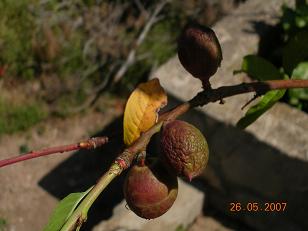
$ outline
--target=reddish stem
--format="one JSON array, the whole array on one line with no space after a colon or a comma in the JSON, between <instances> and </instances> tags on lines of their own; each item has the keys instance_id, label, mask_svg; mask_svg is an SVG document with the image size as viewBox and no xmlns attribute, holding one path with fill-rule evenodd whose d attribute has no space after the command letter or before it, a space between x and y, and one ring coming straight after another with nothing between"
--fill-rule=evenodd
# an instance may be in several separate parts
<instances>
[{"instance_id":1,"label":"reddish stem","mask_svg":"<svg viewBox=\"0 0 308 231\"><path fill-rule=\"evenodd\" d=\"M8 165L23 161L30 159L39 157L52 154L59 153L67 152L76 150L85 149L94 149L98 147L103 145L108 142L108 137L94 137L84 141L73 144L55 147L49 148L44 149L35 151L31 151L20 156L18 156L2 160L0 160L0 168Z\"/></svg>"}]
</instances>

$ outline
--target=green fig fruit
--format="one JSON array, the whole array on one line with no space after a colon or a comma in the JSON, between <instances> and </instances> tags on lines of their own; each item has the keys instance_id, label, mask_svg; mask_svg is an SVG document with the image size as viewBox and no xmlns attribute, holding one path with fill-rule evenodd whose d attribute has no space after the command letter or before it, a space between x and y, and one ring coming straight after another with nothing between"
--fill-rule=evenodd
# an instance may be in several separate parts
<instances>
[{"instance_id":1,"label":"green fig fruit","mask_svg":"<svg viewBox=\"0 0 308 231\"><path fill-rule=\"evenodd\" d=\"M129 171L124 184L124 195L127 203L130 209L137 215L143 218L149 219L153 219L158 217L162 215L168 211L173 204L177 196L178 188L177 176L174 173L173 175L168 172L164 165L159 162L156 162L149 165L140 166L136 165L132 167Z\"/></svg>"},{"instance_id":2,"label":"green fig fruit","mask_svg":"<svg viewBox=\"0 0 308 231\"><path fill-rule=\"evenodd\" d=\"M183 176L187 177L191 181L195 177L201 174L201 173L205 168L208 162L209 154L208 145L206 140L202 133L198 129L192 125L186 122L178 120L174 120L164 125L161 138L161 146L164 158L168 165L172 167L179 176Z\"/></svg>"},{"instance_id":3,"label":"green fig fruit","mask_svg":"<svg viewBox=\"0 0 308 231\"><path fill-rule=\"evenodd\" d=\"M214 31L208 27L204 26L194 23L195 24L190 24L185 27L178 40L178 56L181 63L186 70L193 76L200 79L204 86L208 86L210 77L215 74L222 61L222 52L220 44L216 35Z\"/></svg>"}]
</instances>

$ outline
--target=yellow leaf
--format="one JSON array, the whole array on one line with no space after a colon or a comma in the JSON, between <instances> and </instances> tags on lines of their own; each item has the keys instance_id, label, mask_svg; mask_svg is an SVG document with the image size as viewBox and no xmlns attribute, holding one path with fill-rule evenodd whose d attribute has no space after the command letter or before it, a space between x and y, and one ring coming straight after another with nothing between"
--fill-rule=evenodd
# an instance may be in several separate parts
<instances>
[{"instance_id":1,"label":"yellow leaf","mask_svg":"<svg viewBox=\"0 0 308 231\"><path fill-rule=\"evenodd\" d=\"M167 96L160 84L158 79L156 78L144 83L139 84L137 88L133 91L128 100L126 104L124 115L124 120L123 124L124 128L124 142L127 146L131 144L137 139L138 139L141 133L146 131L156 123L158 118L158 112L160 108L164 107L167 103Z\"/></svg>"}]
</instances>

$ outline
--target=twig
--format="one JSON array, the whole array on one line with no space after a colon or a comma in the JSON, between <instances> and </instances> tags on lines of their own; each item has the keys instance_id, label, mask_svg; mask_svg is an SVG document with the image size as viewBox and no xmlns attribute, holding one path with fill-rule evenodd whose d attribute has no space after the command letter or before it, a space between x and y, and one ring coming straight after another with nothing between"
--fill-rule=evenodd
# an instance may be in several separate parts
<instances>
[{"instance_id":1,"label":"twig","mask_svg":"<svg viewBox=\"0 0 308 231\"><path fill-rule=\"evenodd\" d=\"M138 37L134 47L130 51L125 61L115 75L113 81L115 83L119 81L123 76L126 72L129 67L134 63L135 58L137 49L142 43L145 39L152 26L155 24L157 15L158 15L167 3L169 1L165 0L157 4L154 10L147 23L144 27L142 31Z\"/></svg>"},{"instance_id":2,"label":"twig","mask_svg":"<svg viewBox=\"0 0 308 231\"><path fill-rule=\"evenodd\" d=\"M144 14L148 19L149 15L147 11L144 7L142 3L138 0L134 0L134 2L138 8L141 13L142 14Z\"/></svg>"},{"instance_id":3,"label":"twig","mask_svg":"<svg viewBox=\"0 0 308 231\"><path fill-rule=\"evenodd\" d=\"M61 230L62 231L71 231L77 228L80 228L82 224L86 220L88 211L90 207L99 195L115 177L130 166L137 154L145 150L151 138L155 133L159 132L163 124L164 123L175 119L189 110L198 106L203 106L211 102L219 101L225 98L244 93L255 92L258 94L263 94L271 90L291 88L308 88L308 80L275 80L271 81L246 83L230 86L226 86L215 89L208 89L197 94L194 98L189 101L179 105L173 109L160 115L158 123L157 123L144 133L130 146L123 151L118 157L105 175L100 179L96 185L84 199L82 202L73 213Z\"/></svg>"},{"instance_id":4,"label":"twig","mask_svg":"<svg viewBox=\"0 0 308 231\"><path fill-rule=\"evenodd\" d=\"M250 104L260 96L261 95L255 94L254 95L254 96L244 104L241 108L241 110L243 110Z\"/></svg>"},{"instance_id":5,"label":"twig","mask_svg":"<svg viewBox=\"0 0 308 231\"><path fill-rule=\"evenodd\" d=\"M0 168L9 165L19 162L48 155L58 153L68 152L71 151L83 149L94 149L103 145L108 142L108 137L94 137L84 141L74 144L67 145L49 148L35 151L31 151L23 155L10 158L2 160L0 160Z\"/></svg>"}]
</instances>

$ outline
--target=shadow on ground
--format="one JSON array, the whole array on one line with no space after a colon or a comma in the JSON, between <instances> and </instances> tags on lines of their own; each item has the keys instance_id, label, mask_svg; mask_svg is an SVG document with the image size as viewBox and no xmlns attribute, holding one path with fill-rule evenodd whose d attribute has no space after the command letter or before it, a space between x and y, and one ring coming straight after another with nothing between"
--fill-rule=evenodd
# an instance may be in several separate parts
<instances>
[{"instance_id":1,"label":"shadow on ground","mask_svg":"<svg viewBox=\"0 0 308 231\"><path fill-rule=\"evenodd\" d=\"M197 126L207 138L210 149L210 160L205 177L196 180L191 184L206 192L206 200L204 213L215 217L228 227L243 231L246 226L241 224L242 221L254 228L260 230L303 230L308 228L308 220L304 218L308 209L308 188L307 184L308 174L308 164L293 158L258 140L251 134L220 122L195 110L186 114L181 118ZM71 192L83 191L92 186L95 182L108 168L117 155L123 149L122 134L114 134L117 131L122 131L122 117L116 119L103 130L94 136L113 134L108 144L94 151L79 151L55 168L40 181L39 185L54 196L61 199ZM113 208L123 199L122 186L125 176L125 172L113 181L90 210L89 219L82 229L90 231L98 223L111 217ZM262 211L254 212L230 212L230 203L240 202L244 205L250 202L257 202L264 211L266 202L287 202L287 210L278 212L266 212ZM158 153L157 140L153 140L150 146L150 153ZM169 108L180 103L177 99L169 97Z\"/></svg>"},{"instance_id":2,"label":"shadow on ground","mask_svg":"<svg viewBox=\"0 0 308 231\"><path fill-rule=\"evenodd\" d=\"M55 197L62 199L70 193L84 191L95 184L95 183L103 173L107 171L109 167L114 160L118 153L120 153L124 146L121 133L115 133L115 131L122 131L122 117L116 119L100 132L93 136L101 136L108 135L110 139L109 143L98 149L90 151L86 150L78 151L70 158L60 164L39 181L39 185ZM92 227L100 221L104 219L108 219L112 214L112 208L123 199L122 189L121 185L123 184L125 173L115 179L98 199L90 211L87 223L84 225L82 230L91 230Z\"/></svg>"},{"instance_id":3,"label":"shadow on ground","mask_svg":"<svg viewBox=\"0 0 308 231\"><path fill-rule=\"evenodd\" d=\"M275 65L279 67L282 65L282 47L284 42L282 26L281 28L278 24L276 25L272 25L268 24L263 21L250 21L251 25L252 23L253 29L251 30L244 30L244 32L248 33L257 34L259 35L259 39L258 50L257 54L260 56L265 58L271 62Z\"/></svg>"}]
</instances>

